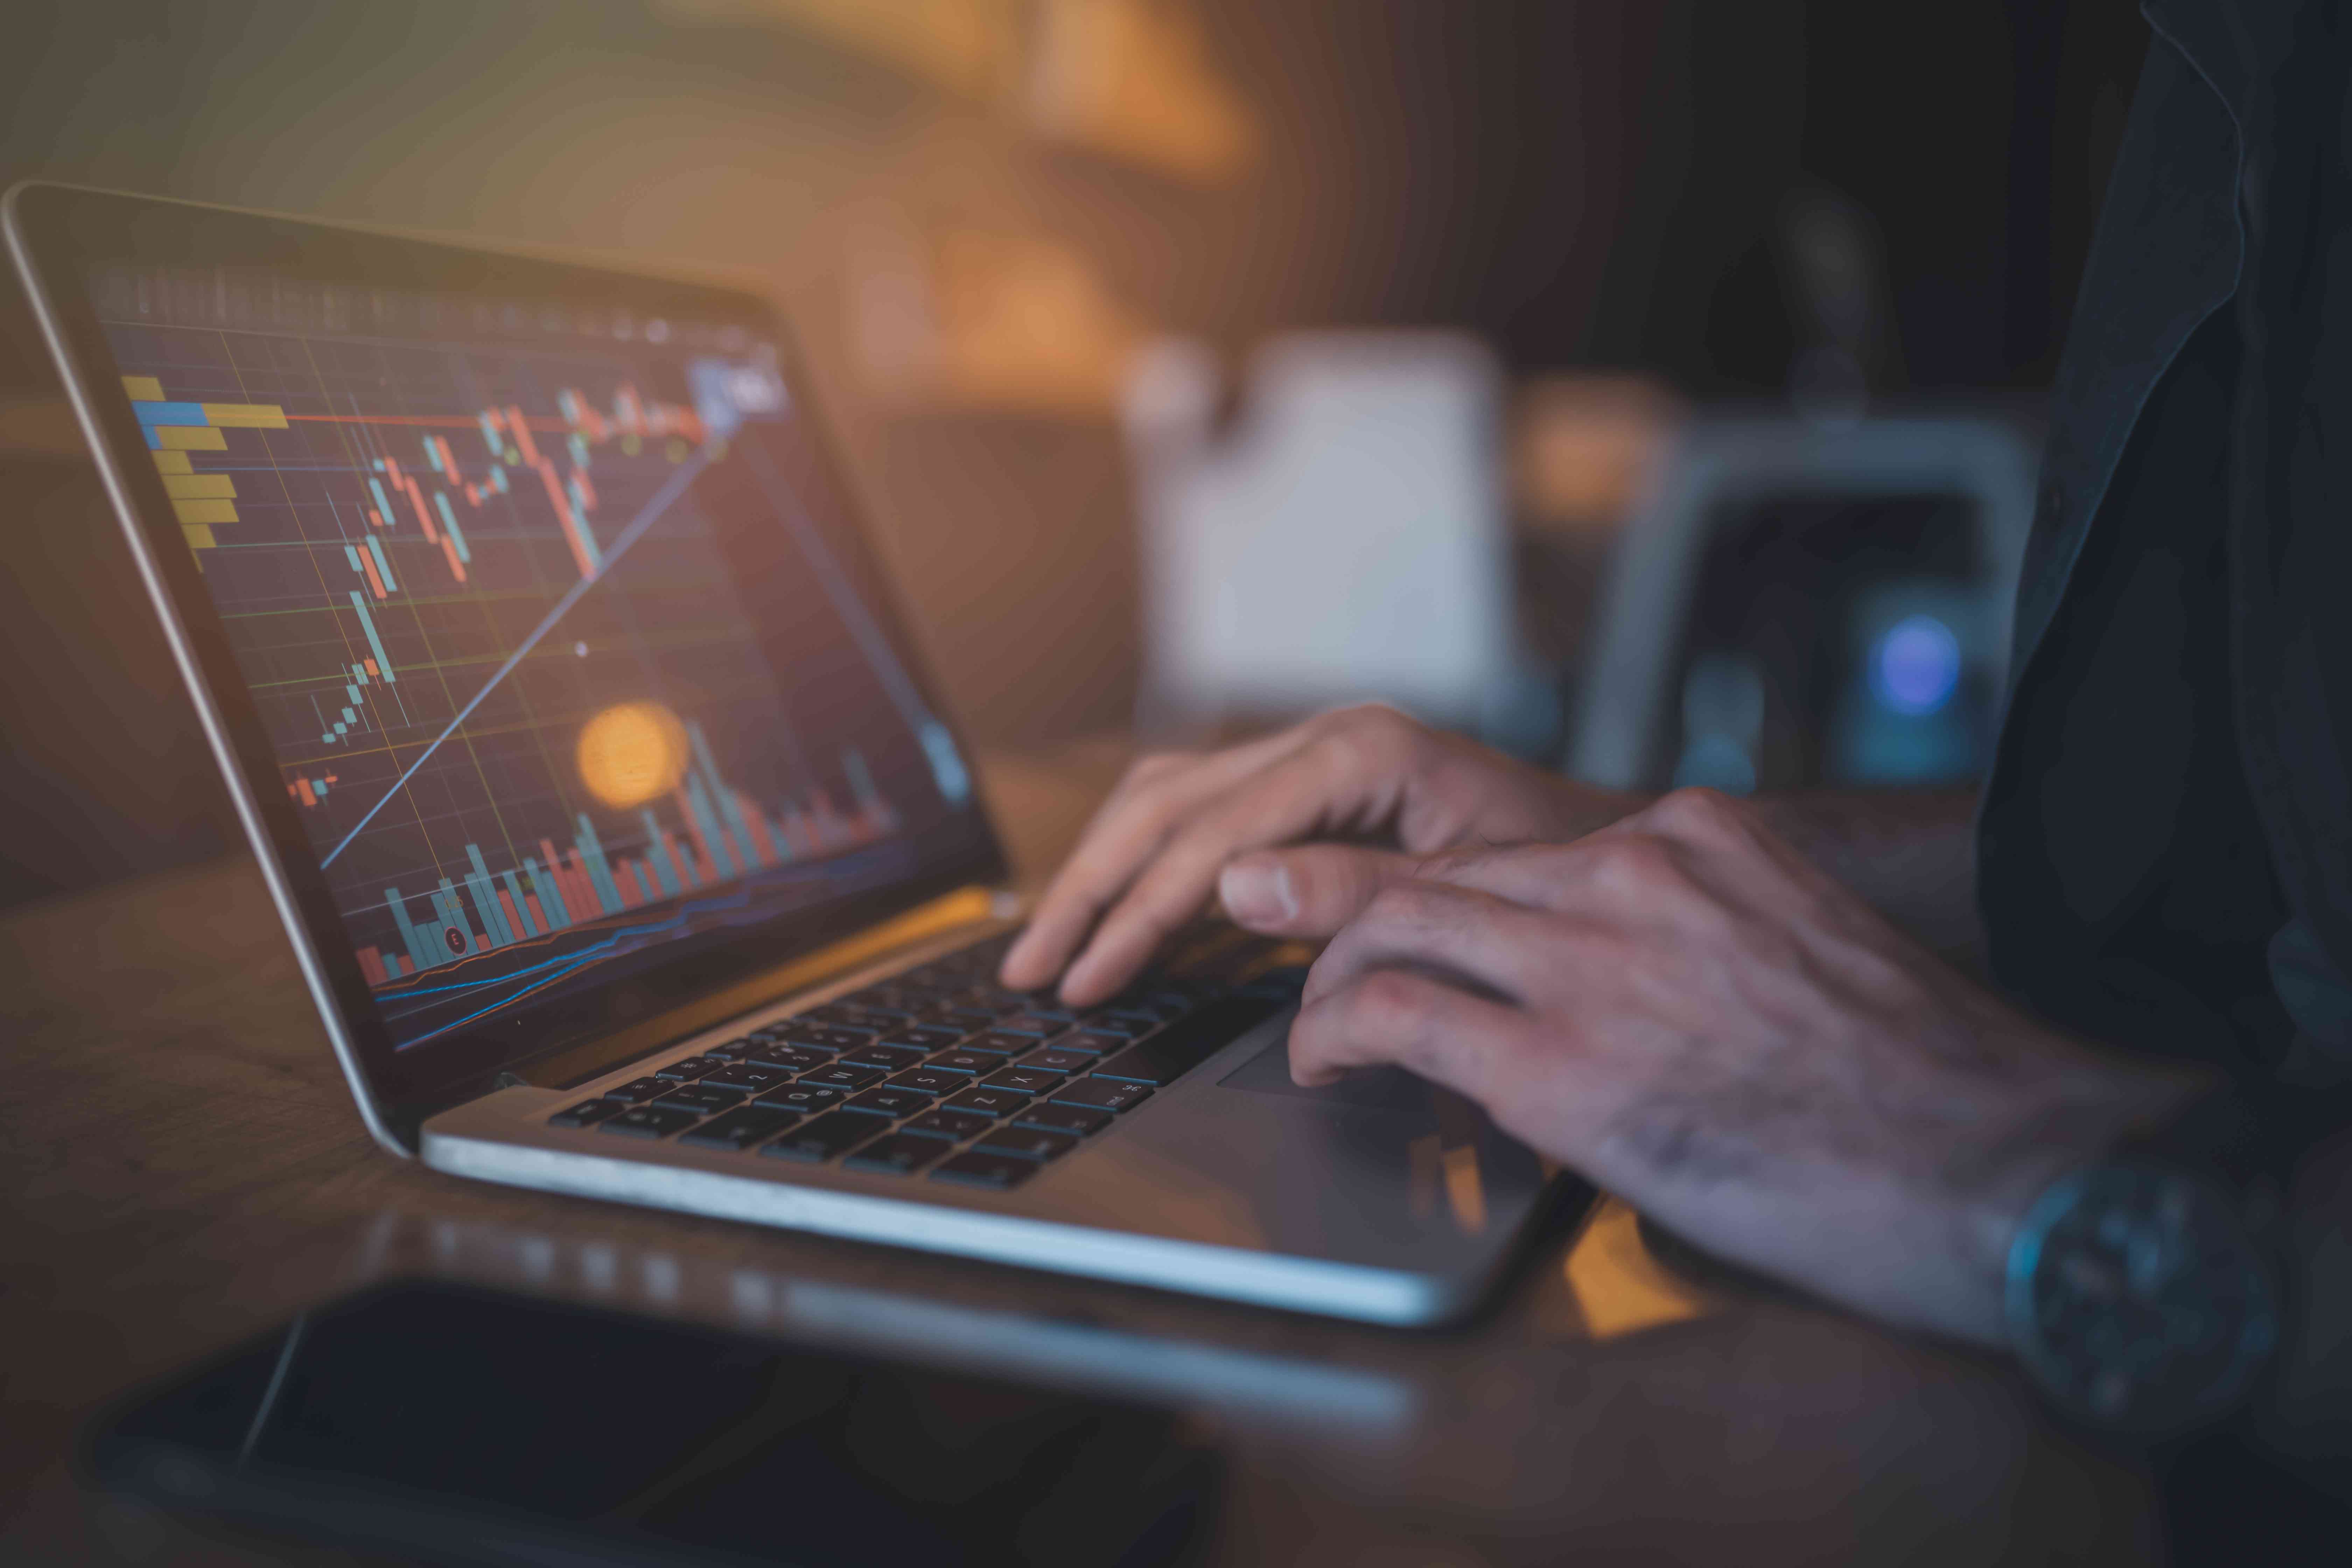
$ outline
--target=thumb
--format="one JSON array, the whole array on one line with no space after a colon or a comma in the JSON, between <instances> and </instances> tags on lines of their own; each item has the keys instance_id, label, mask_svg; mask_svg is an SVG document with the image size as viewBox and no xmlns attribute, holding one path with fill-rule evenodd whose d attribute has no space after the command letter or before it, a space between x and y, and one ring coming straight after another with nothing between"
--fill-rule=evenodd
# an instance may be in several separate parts
<instances>
[{"instance_id":1,"label":"thumb","mask_svg":"<svg viewBox=\"0 0 2352 1568\"><path fill-rule=\"evenodd\" d=\"M1310 938L1329 937L1354 918L1383 888L1413 876L1419 863L1416 858L1396 852L1338 845L1318 845L1253 853L1237 858L1225 867L1219 879L1220 900L1229 917L1246 929L1265 934Z\"/></svg>"}]
</instances>

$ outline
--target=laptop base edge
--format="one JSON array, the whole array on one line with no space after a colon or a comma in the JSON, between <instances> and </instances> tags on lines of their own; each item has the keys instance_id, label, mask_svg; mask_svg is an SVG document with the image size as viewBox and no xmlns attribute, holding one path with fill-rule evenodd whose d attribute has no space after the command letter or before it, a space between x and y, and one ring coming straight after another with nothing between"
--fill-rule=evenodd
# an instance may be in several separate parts
<instances>
[{"instance_id":1,"label":"laptop base edge","mask_svg":"<svg viewBox=\"0 0 2352 1568\"><path fill-rule=\"evenodd\" d=\"M1475 1305L1512 1249L1498 1247L1492 1270L1438 1276L1085 1226L893 1198L436 1133L428 1126L421 1152L425 1165L461 1177L959 1257L1314 1315L1395 1327L1429 1328L1459 1317Z\"/></svg>"}]
</instances>

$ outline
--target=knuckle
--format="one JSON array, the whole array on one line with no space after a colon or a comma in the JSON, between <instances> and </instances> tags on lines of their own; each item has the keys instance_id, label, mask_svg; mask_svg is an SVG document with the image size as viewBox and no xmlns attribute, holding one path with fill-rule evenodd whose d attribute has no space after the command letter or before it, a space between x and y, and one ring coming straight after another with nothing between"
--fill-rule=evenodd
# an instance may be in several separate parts
<instances>
[{"instance_id":1,"label":"knuckle","mask_svg":"<svg viewBox=\"0 0 2352 1568\"><path fill-rule=\"evenodd\" d=\"M1753 808L1745 803L1714 789L1692 785L1672 792L1660 799L1653 809L1653 816L1659 826L1713 842L1746 832Z\"/></svg>"},{"instance_id":2,"label":"knuckle","mask_svg":"<svg viewBox=\"0 0 2352 1568\"><path fill-rule=\"evenodd\" d=\"M1397 970L1386 969L1370 972L1356 987L1352 1001L1358 1022L1377 1023L1382 1035L1400 1039L1417 1037L1423 1032L1430 1014L1430 982Z\"/></svg>"},{"instance_id":3,"label":"knuckle","mask_svg":"<svg viewBox=\"0 0 2352 1568\"><path fill-rule=\"evenodd\" d=\"M1366 919L1372 923L1408 925L1419 925L1426 922L1435 911L1440 900L1434 889L1424 884L1413 881L1390 883L1376 892L1366 905Z\"/></svg>"},{"instance_id":4,"label":"knuckle","mask_svg":"<svg viewBox=\"0 0 2352 1568\"><path fill-rule=\"evenodd\" d=\"M1381 726L1369 723L1335 726L1324 731L1316 743L1330 770L1344 777L1358 778L1378 774L1389 770L1409 747L1408 740Z\"/></svg>"},{"instance_id":5,"label":"knuckle","mask_svg":"<svg viewBox=\"0 0 2352 1568\"><path fill-rule=\"evenodd\" d=\"M1682 874L1678 857L1665 841L1653 835L1627 835L1591 847L1598 876L1606 884L1631 889L1655 890L1680 881Z\"/></svg>"},{"instance_id":6,"label":"knuckle","mask_svg":"<svg viewBox=\"0 0 2352 1568\"><path fill-rule=\"evenodd\" d=\"M1365 702L1330 710L1320 717L1325 734L1345 735L1360 744L1378 750L1396 750L1411 744L1424 732L1419 722L1391 705L1380 702Z\"/></svg>"},{"instance_id":7,"label":"knuckle","mask_svg":"<svg viewBox=\"0 0 2352 1568\"><path fill-rule=\"evenodd\" d=\"M1374 730L1391 729L1411 722L1400 710L1385 703L1371 701L1352 704L1328 710L1320 716L1320 721L1331 728Z\"/></svg>"}]
</instances>

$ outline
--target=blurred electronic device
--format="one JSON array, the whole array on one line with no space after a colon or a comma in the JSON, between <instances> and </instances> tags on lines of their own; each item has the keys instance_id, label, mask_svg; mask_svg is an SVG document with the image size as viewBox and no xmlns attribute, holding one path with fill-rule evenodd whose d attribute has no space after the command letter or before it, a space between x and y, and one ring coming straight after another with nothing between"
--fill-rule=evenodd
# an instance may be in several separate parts
<instances>
[{"instance_id":1,"label":"blurred electronic device","mask_svg":"<svg viewBox=\"0 0 2352 1568\"><path fill-rule=\"evenodd\" d=\"M147 1392L96 1425L82 1444L81 1468L105 1489L236 1531L254 1549L268 1535L301 1537L445 1563L672 1565L789 1563L814 1568L874 1563L1151 1567L1198 1560L1214 1527L1226 1459L1190 1410L957 1370L940 1355L916 1362L422 1281L383 1287L308 1311L280 1330Z\"/></svg>"},{"instance_id":2,"label":"blurred electronic device","mask_svg":"<svg viewBox=\"0 0 2352 1568\"><path fill-rule=\"evenodd\" d=\"M1986 765L2004 686L2011 607L2033 508L2033 451L2013 428L1989 418L1881 417L1850 423L1765 419L1701 420L1682 434L1659 468L1654 494L1627 525L1604 589L1568 770L1589 782L1623 789L1699 784L1740 795L1762 788L1968 784Z\"/></svg>"},{"instance_id":3,"label":"blurred electronic device","mask_svg":"<svg viewBox=\"0 0 2352 1568\"><path fill-rule=\"evenodd\" d=\"M1510 686L1508 548L1501 489L1500 366L1474 338L1432 331L1284 334L1254 353L1230 431L1216 427L1223 390L1215 357L1201 344L1170 341L1140 352L1129 376L1122 412L1137 477L1145 611L1144 703L1153 716L1181 725L1235 712L1285 716L1352 700L1384 700L1437 721L1473 727Z\"/></svg>"},{"instance_id":4,"label":"blurred electronic device","mask_svg":"<svg viewBox=\"0 0 2352 1568\"><path fill-rule=\"evenodd\" d=\"M362 1117L383 1147L451 1173L1363 1320L1423 1324L1466 1310L1502 1268L1549 1185L1538 1160L1465 1102L1398 1072L1298 1091L1285 1068L1297 973L1229 927L1202 933L1108 1005L1076 1011L993 984L1013 904L966 756L906 635L780 322L745 294L218 209L53 185L18 185L5 201L5 233Z\"/></svg>"}]
</instances>

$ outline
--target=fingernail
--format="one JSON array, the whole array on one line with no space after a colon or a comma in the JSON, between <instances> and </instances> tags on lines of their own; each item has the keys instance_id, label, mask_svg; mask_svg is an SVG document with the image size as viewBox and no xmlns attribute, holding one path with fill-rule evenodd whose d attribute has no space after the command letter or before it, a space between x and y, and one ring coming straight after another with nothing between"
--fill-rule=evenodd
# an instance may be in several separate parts
<instances>
[{"instance_id":1,"label":"fingernail","mask_svg":"<svg viewBox=\"0 0 2352 1568\"><path fill-rule=\"evenodd\" d=\"M1298 918L1299 907L1287 868L1278 864L1243 862L1227 866L1220 876L1219 897L1228 913L1237 921L1246 926L1281 926L1292 923Z\"/></svg>"}]
</instances>

